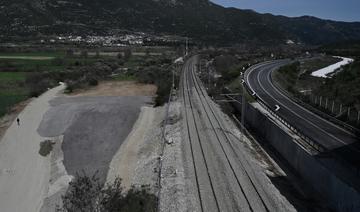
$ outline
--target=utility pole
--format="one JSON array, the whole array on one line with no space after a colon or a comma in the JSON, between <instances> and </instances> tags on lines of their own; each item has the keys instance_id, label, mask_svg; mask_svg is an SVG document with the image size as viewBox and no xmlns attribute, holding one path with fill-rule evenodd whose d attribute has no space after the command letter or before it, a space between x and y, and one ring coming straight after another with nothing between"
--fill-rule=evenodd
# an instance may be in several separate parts
<instances>
[{"instance_id":1,"label":"utility pole","mask_svg":"<svg viewBox=\"0 0 360 212\"><path fill-rule=\"evenodd\" d=\"M175 65L175 68L172 68L172 87L174 90L175 86L175 69L177 69L177 65Z\"/></svg>"},{"instance_id":2,"label":"utility pole","mask_svg":"<svg viewBox=\"0 0 360 212\"><path fill-rule=\"evenodd\" d=\"M245 137L244 135L245 131L245 108L246 110L245 105L245 100L246 102L245 95L245 89L244 85L245 81L244 82L243 76L244 76L242 72L241 71L242 81L241 79L242 89L242 104L241 102L242 106L241 119L242 127L241 125L242 129L242 140L244 143L245 139L244 139Z\"/></svg>"},{"instance_id":3,"label":"utility pole","mask_svg":"<svg viewBox=\"0 0 360 212\"><path fill-rule=\"evenodd\" d=\"M211 80L210 75L210 71L211 71L209 67L208 70L208 86L210 91L211 84L209 83L211 83L210 80Z\"/></svg>"}]
</instances>

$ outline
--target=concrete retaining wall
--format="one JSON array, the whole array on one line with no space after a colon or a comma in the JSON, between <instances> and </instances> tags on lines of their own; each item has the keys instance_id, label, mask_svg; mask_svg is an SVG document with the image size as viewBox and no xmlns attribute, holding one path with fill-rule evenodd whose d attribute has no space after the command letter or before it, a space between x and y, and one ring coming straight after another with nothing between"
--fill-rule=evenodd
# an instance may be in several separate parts
<instances>
[{"instance_id":1,"label":"concrete retaining wall","mask_svg":"<svg viewBox=\"0 0 360 212\"><path fill-rule=\"evenodd\" d=\"M250 104L247 103L245 117L246 125L250 126L257 133L273 146L306 181L316 190L327 199L332 208L338 211L360 211L360 196L358 192L339 178L323 165L322 160L309 154L304 148L294 141L293 137L286 132L273 121ZM235 107L240 114L241 110L238 104Z\"/></svg>"}]
</instances>

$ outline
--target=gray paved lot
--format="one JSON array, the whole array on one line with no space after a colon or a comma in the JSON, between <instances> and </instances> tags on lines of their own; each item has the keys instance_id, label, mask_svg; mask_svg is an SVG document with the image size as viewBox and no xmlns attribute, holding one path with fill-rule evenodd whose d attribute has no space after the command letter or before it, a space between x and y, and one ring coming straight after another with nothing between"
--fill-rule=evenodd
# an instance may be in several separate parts
<instances>
[{"instance_id":1,"label":"gray paved lot","mask_svg":"<svg viewBox=\"0 0 360 212\"><path fill-rule=\"evenodd\" d=\"M76 173L84 171L88 174L92 174L99 170L98 176L103 183L107 174L109 165L114 155L131 130L138 117L141 107L151 101L151 97L145 97L137 96L135 97L60 97L51 101L51 108L45 115L38 131L43 137L55 137L63 134L64 136L62 147L64 154L64 164L69 175L76 175Z\"/></svg>"}]
</instances>

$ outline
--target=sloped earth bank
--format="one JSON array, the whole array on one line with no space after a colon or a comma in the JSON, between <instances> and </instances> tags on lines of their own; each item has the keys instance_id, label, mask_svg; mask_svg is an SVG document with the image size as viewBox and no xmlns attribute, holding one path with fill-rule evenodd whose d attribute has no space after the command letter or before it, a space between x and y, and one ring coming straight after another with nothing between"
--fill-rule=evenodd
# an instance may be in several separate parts
<instances>
[{"instance_id":1,"label":"sloped earth bank","mask_svg":"<svg viewBox=\"0 0 360 212\"><path fill-rule=\"evenodd\" d=\"M192 207L188 207L192 197L188 195L188 190L193 191L192 187L186 187L185 175L183 163L183 145L181 137L181 102L175 101L170 104L167 121L165 121L167 106L154 108L143 107L140 115L132 131L112 161L107 179L109 182L117 176L123 179L122 183L127 190L132 186L149 185L152 192L159 195L159 211L167 212L178 211L194 211ZM161 167L160 186L159 183L159 171ZM165 139L163 137L163 130L165 126ZM162 166L160 166L160 159L162 162Z\"/></svg>"},{"instance_id":2,"label":"sloped earth bank","mask_svg":"<svg viewBox=\"0 0 360 212\"><path fill-rule=\"evenodd\" d=\"M151 191L156 192L157 184L156 186L157 178L158 158L160 154L161 144L162 140L161 133L161 123L164 117L164 107L153 108L149 107L142 107L140 115L133 128L133 129L127 138L116 154L111 162L109 172L107 176L107 181L110 182L117 177L122 178L122 184L127 191L131 186L144 185L150 185Z\"/></svg>"}]
</instances>

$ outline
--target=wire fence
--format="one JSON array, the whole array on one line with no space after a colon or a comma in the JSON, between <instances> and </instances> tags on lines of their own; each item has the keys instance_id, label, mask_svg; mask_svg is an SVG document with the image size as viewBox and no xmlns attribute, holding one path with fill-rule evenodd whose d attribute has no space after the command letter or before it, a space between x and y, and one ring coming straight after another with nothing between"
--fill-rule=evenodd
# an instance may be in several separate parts
<instances>
[{"instance_id":1,"label":"wire fence","mask_svg":"<svg viewBox=\"0 0 360 212\"><path fill-rule=\"evenodd\" d=\"M279 90L298 104L325 119L336 124L353 133L360 136L360 113L354 107L350 107L329 98L314 95L305 93L298 95L294 95L290 93L286 90L282 88L279 84L275 82L274 84L277 88Z\"/></svg>"},{"instance_id":2,"label":"wire fence","mask_svg":"<svg viewBox=\"0 0 360 212\"><path fill-rule=\"evenodd\" d=\"M334 99L328 97L318 96L310 94L311 95L303 95L302 98L303 100L322 111L340 120L352 125L356 127L360 127L360 111L359 111L353 106L346 105L341 102Z\"/></svg>"}]
</instances>

